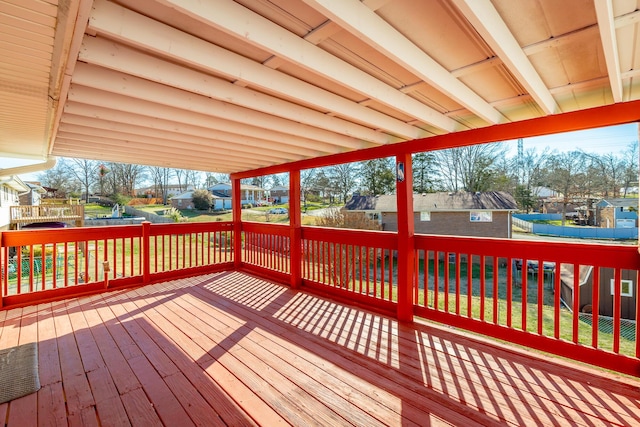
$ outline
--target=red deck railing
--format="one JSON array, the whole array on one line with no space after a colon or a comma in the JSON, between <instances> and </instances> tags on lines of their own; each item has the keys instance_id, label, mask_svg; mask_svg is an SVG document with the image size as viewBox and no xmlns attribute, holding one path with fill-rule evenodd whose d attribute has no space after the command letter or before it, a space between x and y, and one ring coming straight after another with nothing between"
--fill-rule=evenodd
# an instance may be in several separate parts
<instances>
[{"instance_id":1,"label":"red deck railing","mask_svg":"<svg viewBox=\"0 0 640 427\"><path fill-rule=\"evenodd\" d=\"M640 333L634 319L640 318L640 300L637 296L639 255L636 246L624 246L520 241L498 239L416 235L412 240L415 253L415 264L408 284L399 280L398 237L397 233L310 227L302 227L296 245L287 225L241 223L240 263L234 264L234 224L230 222L99 227L76 229L2 232L0 253L2 305L11 306L118 287L142 284L240 267L283 283L294 283L291 277L299 271L301 285L334 298L346 300L393 315L399 308L398 296L405 286L411 286L414 314L453 326L634 375L640 375ZM300 259L298 268L293 268L291 259Z\"/></svg>"},{"instance_id":2,"label":"red deck railing","mask_svg":"<svg viewBox=\"0 0 640 427\"><path fill-rule=\"evenodd\" d=\"M36 230L3 232L0 256L2 297L0 306L8 306L128 285L148 283L165 279L207 272L214 268L230 268L233 262L233 224L218 222L168 225L154 225L147 223L139 225L75 228L55 230Z\"/></svg>"},{"instance_id":3,"label":"red deck railing","mask_svg":"<svg viewBox=\"0 0 640 427\"><path fill-rule=\"evenodd\" d=\"M640 374L640 332L634 319L640 318L640 299L633 298L632 315L623 315L621 308L623 281L631 280L635 289L638 282L638 254L636 246L627 246L519 241L500 239L415 235L414 242L416 256L412 287L414 313L419 316L471 331L627 373ZM397 310L398 270L397 233L310 227L302 227L301 252L301 285L337 298L345 299L380 311L393 313ZM287 226L243 223L243 264L247 269L289 284L290 241ZM601 313L601 296L609 290L609 283L613 283L610 312ZM589 289L589 299L582 295L585 288Z\"/></svg>"}]
</instances>

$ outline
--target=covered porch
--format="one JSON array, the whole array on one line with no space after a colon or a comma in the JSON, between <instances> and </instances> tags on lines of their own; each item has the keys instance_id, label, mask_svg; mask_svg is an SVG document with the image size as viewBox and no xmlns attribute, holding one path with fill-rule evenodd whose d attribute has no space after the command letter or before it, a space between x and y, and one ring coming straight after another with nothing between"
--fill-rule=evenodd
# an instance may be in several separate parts
<instances>
[{"instance_id":1,"label":"covered porch","mask_svg":"<svg viewBox=\"0 0 640 427\"><path fill-rule=\"evenodd\" d=\"M640 292L638 246L539 242L415 234L413 223L412 156L416 153L640 122L639 3L632 1L531 1L523 8L510 1L312 0L218 1L215 8L193 0L71 0L58 3L0 1L8 30L0 36L7 49L1 68L0 149L4 155L52 161L58 156L228 173L232 182L233 220L228 222L160 224L30 231L3 231L0 235L0 349L36 342L42 389L0 406L0 421L17 426L40 423L100 425L275 424L310 425L635 424L640 416L640 329L620 316L621 293ZM398 232L382 232L302 226L301 220L301 174L304 170L385 157L395 159ZM242 180L282 172L289 177L289 224L281 225L242 221ZM561 301L561 268L593 270L592 307L598 307L601 286L611 290L612 317L582 311L579 273L572 276L572 300ZM540 350L569 360L541 356ZM640 297L633 308L640 319Z\"/></svg>"},{"instance_id":2,"label":"covered porch","mask_svg":"<svg viewBox=\"0 0 640 427\"><path fill-rule=\"evenodd\" d=\"M418 321L410 325L381 314L300 291L241 272L233 271L201 275L135 288L0 311L1 348L37 341L42 388L36 393L0 405L0 419L8 421L8 426L49 425L306 425L631 425L638 421L640 398L637 381L493 342L448 328Z\"/></svg>"}]
</instances>

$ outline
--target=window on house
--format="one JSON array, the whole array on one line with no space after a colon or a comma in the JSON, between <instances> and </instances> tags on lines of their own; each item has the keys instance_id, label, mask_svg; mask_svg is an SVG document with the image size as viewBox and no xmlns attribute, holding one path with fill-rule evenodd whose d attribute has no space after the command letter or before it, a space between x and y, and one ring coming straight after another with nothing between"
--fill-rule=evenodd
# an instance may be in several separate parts
<instances>
[{"instance_id":1,"label":"window on house","mask_svg":"<svg viewBox=\"0 0 640 427\"><path fill-rule=\"evenodd\" d=\"M381 219L380 214L376 212L372 213L367 213L367 217L371 220L379 221L380 223Z\"/></svg>"},{"instance_id":2,"label":"window on house","mask_svg":"<svg viewBox=\"0 0 640 427\"><path fill-rule=\"evenodd\" d=\"M471 211L470 214L470 222L492 222L492 213L490 210L489 212L485 211Z\"/></svg>"},{"instance_id":3,"label":"window on house","mask_svg":"<svg viewBox=\"0 0 640 427\"><path fill-rule=\"evenodd\" d=\"M626 297L633 297L633 291L634 285L633 280L623 279L621 281L621 296ZM610 283L611 291L611 295L615 295L615 280L611 278Z\"/></svg>"},{"instance_id":4,"label":"window on house","mask_svg":"<svg viewBox=\"0 0 640 427\"><path fill-rule=\"evenodd\" d=\"M425 212L420 212L420 221L423 222L430 221L430 211L423 211Z\"/></svg>"}]
</instances>

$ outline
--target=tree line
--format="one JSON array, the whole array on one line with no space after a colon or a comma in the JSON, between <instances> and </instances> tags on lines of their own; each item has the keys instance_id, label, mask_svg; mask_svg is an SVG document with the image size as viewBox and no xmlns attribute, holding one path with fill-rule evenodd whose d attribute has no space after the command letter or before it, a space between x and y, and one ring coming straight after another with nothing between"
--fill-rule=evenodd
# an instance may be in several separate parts
<instances>
[{"instance_id":1,"label":"tree line","mask_svg":"<svg viewBox=\"0 0 640 427\"><path fill-rule=\"evenodd\" d=\"M546 187L562 195L564 205L599 197L627 197L626 191L629 187L638 185L638 143L633 141L622 153L597 154L579 150L564 152L530 149L520 151L516 156L508 157L508 146L504 143L495 143L413 154L413 188L415 193L423 193L443 191L450 192L506 191L514 195L521 210L530 211L536 207L535 187ZM219 182L229 182L229 175L168 168L64 158L59 160L56 167L40 174L38 178L42 185L57 189L62 197L86 197L94 193L115 197L121 196L134 197L136 188L146 184L156 197L162 197L164 204L171 195L167 186L178 184L175 194L190 188L207 188ZM392 194L395 190L395 158L380 158L362 162L341 164L328 167L301 171L301 191L303 200L314 197L335 203L345 203L354 192L366 195ZM288 186L288 174L279 174L243 180L243 184L251 184L267 189L277 186Z\"/></svg>"}]
</instances>

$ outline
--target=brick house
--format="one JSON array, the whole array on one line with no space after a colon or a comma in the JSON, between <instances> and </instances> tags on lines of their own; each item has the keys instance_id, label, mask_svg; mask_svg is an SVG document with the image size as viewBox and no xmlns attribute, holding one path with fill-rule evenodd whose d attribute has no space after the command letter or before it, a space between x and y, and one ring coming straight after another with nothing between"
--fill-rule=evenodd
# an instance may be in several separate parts
<instances>
[{"instance_id":1,"label":"brick house","mask_svg":"<svg viewBox=\"0 0 640 427\"><path fill-rule=\"evenodd\" d=\"M283 203L281 204L288 203L289 199L289 188L285 186L278 185L272 187L269 191L269 197L271 201L278 204Z\"/></svg>"},{"instance_id":2,"label":"brick house","mask_svg":"<svg viewBox=\"0 0 640 427\"><path fill-rule=\"evenodd\" d=\"M414 194L414 224L416 233L428 234L507 238L511 238L511 213L517 209L516 201L511 194L504 192L485 192L479 193L459 192L457 193L440 193ZM345 204L345 211L351 214L360 214L379 221L384 231L397 231L398 225L395 195L368 196L361 196L355 195Z\"/></svg>"}]
</instances>

